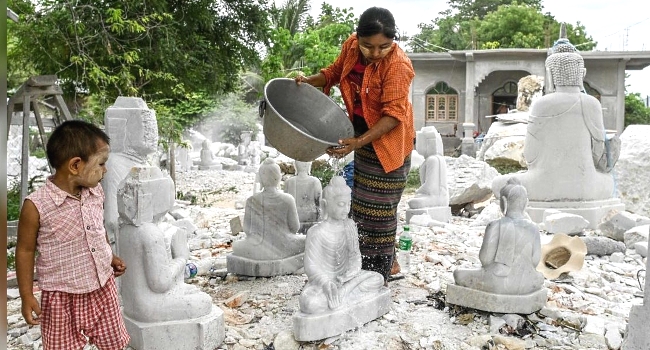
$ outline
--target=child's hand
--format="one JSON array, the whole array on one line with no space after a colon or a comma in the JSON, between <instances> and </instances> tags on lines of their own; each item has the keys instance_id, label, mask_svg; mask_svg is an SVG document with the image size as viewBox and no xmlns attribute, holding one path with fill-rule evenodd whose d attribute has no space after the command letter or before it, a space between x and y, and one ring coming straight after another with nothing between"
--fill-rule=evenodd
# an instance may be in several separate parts
<instances>
[{"instance_id":1,"label":"child's hand","mask_svg":"<svg viewBox=\"0 0 650 350\"><path fill-rule=\"evenodd\" d=\"M24 318L27 324L32 325L36 325L40 324L40 320L38 317L41 313L41 309L37 299L32 295L31 297L23 298L22 299L21 311ZM35 313L36 317L33 317Z\"/></svg>"},{"instance_id":2,"label":"child's hand","mask_svg":"<svg viewBox=\"0 0 650 350\"><path fill-rule=\"evenodd\" d=\"M114 276L118 277L124 274L126 270L126 265L122 259L117 256L113 255L113 257L111 263L112 268L113 266Z\"/></svg>"}]
</instances>

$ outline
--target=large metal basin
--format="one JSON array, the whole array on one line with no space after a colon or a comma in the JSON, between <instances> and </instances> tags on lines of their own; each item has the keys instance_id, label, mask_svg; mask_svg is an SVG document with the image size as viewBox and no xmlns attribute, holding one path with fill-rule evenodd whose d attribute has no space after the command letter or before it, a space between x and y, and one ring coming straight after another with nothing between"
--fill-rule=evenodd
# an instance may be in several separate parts
<instances>
[{"instance_id":1,"label":"large metal basin","mask_svg":"<svg viewBox=\"0 0 650 350\"><path fill-rule=\"evenodd\" d=\"M353 127L344 110L326 95L309 84L303 83L299 85L292 79L283 78L269 80L264 89L265 99L260 107L260 113L263 117L263 132L269 143L280 152L289 157L299 161L312 161L325 153L327 148L338 145L340 139L354 137Z\"/></svg>"}]
</instances>

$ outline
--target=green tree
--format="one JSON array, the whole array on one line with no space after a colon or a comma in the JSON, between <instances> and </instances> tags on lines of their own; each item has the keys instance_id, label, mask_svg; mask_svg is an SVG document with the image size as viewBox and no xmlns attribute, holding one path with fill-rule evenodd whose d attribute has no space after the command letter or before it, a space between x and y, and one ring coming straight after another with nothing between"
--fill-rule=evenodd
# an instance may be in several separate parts
<instances>
[{"instance_id":1,"label":"green tree","mask_svg":"<svg viewBox=\"0 0 650 350\"><path fill-rule=\"evenodd\" d=\"M453 14L451 9L440 13L443 17L437 18L429 24L419 24L421 32L412 37L409 44L413 52L425 52L451 50L510 48L549 48L559 36L560 23L549 13L543 14L540 9L539 1L480 1L483 5L476 7L478 3L465 1L450 0L450 6L459 12ZM582 50L591 50L596 44L586 33L584 26L579 22L575 25L567 24L568 39ZM489 11L484 9L494 9Z\"/></svg>"},{"instance_id":2,"label":"green tree","mask_svg":"<svg viewBox=\"0 0 650 350\"><path fill-rule=\"evenodd\" d=\"M42 0L37 3L26 0L9 0L9 4L20 16L20 21L16 27L16 53L29 58L39 74L56 74L62 81L64 90L69 94L81 92L106 94L111 100L118 96L139 96L147 98L176 98L188 91L202 91L213 93L232 90L242 66L259 61L255 45L265 41L268 24L266 8L256 1L240 0L223 0L216 3L212 0L181 1L175 0L156 0L152 1L122 0L93 1L89 0Z\"/></svg>"},{"instance_id":3,"label":"green tree","mask_svg":"<svg viewBox=\"0 0 650 350\"><path fill-rule=\"evenodd\" d=\"M624 127L635 124L650 124L650 108L646 107L646 106L640 94L638 93L628 93L625 97L625 108Z\"/></svg>"},{"instance_id":4,"label":"green tree","mask_svg":"<svg viewBox=\"0 0 650 350\"><path fill-rule=\"evenodd\" d=\"M28 68L28 74L57 74L68 103L85 107L80 115L98 121L103 120L103 111L119 96L136 96L144 98L157 112L161 137L174 139L183 128L211 108L209 102L216 94L235 90L238 85L238 77L243 67L256 64L260 61L257 48L266 43L269 24L268 10L265 0L196 0L192 1L170 0L154 0L145 2L137 0L107 0L103 1L83 0L9 0L10 7L20 15L20 22L11 28L11 56L23 59L14 61Z\"/></svg>"},{"instance_id":5,"label":"green tree","mask_svg":"<svg viewBox=\"0 0 650 350\"><path fill-rule=\"evenodd\" d=\"M266 54L260 67L250 69L242 77L249 90L261 97L264 84L271 79L281 77L291 77L297 74L312 74L332 63L340 52L340 48L343 42L354 30L356 22L351 8L347 9L335 8L324 2L321 7L321 14L315 19L308 15L304 16L304 28L292 35L289 28L278 27L271 31L269 45L266 50Z\"/></svg>"}]
</instances>

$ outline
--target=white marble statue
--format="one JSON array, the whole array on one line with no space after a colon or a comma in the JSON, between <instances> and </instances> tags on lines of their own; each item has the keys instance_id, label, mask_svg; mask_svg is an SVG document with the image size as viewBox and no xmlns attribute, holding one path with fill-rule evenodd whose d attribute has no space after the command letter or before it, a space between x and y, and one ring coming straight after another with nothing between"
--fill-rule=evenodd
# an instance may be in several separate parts
<instances>
[{"instance_id":1,"label":"white marble statue","mask_svg":"<svg viewBox=\"0 0 650 350\"><path fill-rule=\"evenodd\" d=\"M409 207L406 214L408 221L412 215L417 215L425 213L429 214L432 219L444 222L448 222L451 217L451 209L449 206L449 193L447 183L447 167L443 152L443 145L441 136L434 126L424 127L417 133L416 144L416 151L426 159L419 168L419 174L421 185L416 191L415 196L407 202Z\"/></svg>"},{"instance_id":2,"label":"white marble statue","mask_svg":"<svg viewBox=\"0 0 650 350\"><path fill-rule=\"evenodd\" d=\"M515 179L511 179L500 191L500 204L505 217L488 223L479 254L479 259L482 266L477 269L456 269L453 274L455 285L447 290L448 302L491 312L518 313L529 313L541 309L546 301L546 292L543 287L544 277L536 268L541 256L541 243L539 230L536 224L526 218L524 210L527 204L526 189Z\"/></svg>"},{"instance_id":3,"label":"white marble statue","mask_svg":"<svg viewBox=\"0 0 650 350\"><path fill-rule=\"evenodd\" d=\"M617 154L607 152L606 139L601 106L597 99L583 92L583 79L585 71L583 58L565 37L561 37L554 45L546 61L550 77L547 84L552 92L540 97L532 106L525 141L524 156L529 168L526 172L498 177L493 182L493 191L497 196L500 189L510 177L515 177L526 187L532 208L551 207L567 212L583 212L583 217L593 211L593 217L585 217L594 227L609 209L622 209L610 201L615 196L613 176L608 172L617 160ZM540 222L543 210L539 209L540 214L529 212L534 221ZM602 201L591 204L580 204L581 208L573 208L577 202Z\"/></svg>"},{"instance_id":4,"label":"white marble statue","mask_svg":"<svg viewBox=\"0 0 650 350\"><path fill-rule=\"evenodd\" d=\"M240 136L241 143L238 147L238 163L245 166L250 165L251 161L250 147L251 139L251 132L243 132Z\"/></svg>"},{"instance_id":5,"label":"white marble statue","mask_svg":"<svg viewBox=\"0 0 650 350\"><path fill-rule=\"evenodd\" d=\"M132 167L149 165L147 157L157 151L158 133L155 111L148 108L145 102L141 98L129 97L118 97L113 105L106 110L104 121L107 133L111 140L111 152L106 165L107 171L101 183L106 195L104 205L104 214L106 231L110 241L116 247L115 240L119 238L119 228L117 204L117 196L118 186L128 174Z\"/></svg>"},{"instance_id":6,"label":"white marble statue","mask_svg":"<svg viewBox=\"0 0 650 350\"><path fill-rule=\"evenodd\" d=\"M227 264L228 272L242 275L257 276L271 276L291 273L301 268L303 264L305 237L296 233L300 227L300 223L294 198L290 195L282 192L278 187L281 179L281 171L275 160L268 158L260 166L258 175L262 190L246 200L243 227L247 238L233 243L233 253L227 257Z\"/></svg>"},{"instance_id":7,"label":"white marble statue","mask_svg":"<svg viewBox=\"0 0 650 350\"><path fill-rule=\"evenodd\" d=\"M294 166L296 171L296 175L284 181L284 192L293 196L295 200L298 212L300 223L299 233L306 233L308 229L319 221L321 216L321 206L322 186L319 179L310 175L311 166L311 162L294 161Z\"/></svg>"},{"instance_id":8,"label":"white marble statue","mask_svg":"<svg viewBox=\"0 0 650 350\"><path fill-rule=\"evenodd\" d=\"M164 232L159 224L160 220L174 205L174 185L170 177L156 167L138 166L132 168L126 179L122 182L117 195L117 204L121 222L118 241L120 254L130 268L121 280L121 293L126 326L137 349L159 349L163 348L186 349L211 349L219 344L224 337L223 312L212 304L212 298L197 287L184 282L185 267L190 255L187 243L187 232L177 228L170 239L171 256L167 249Z\"/></svg>"},{"instance_id":9,"label":"white marble statue","mask_svg":"<svg viewBox=\"0 0 650 350\"><path fill-rule=\"evenodd\" d=\"M217 169L221 169L221 164L216 161L212 152L211 143L207 138L203 140L201 149L200 154L200 159L199 170Z\"/></svg>"},{"instance_id":10,"label":"white marble statue","mask_svg":"<svg viewBox=\"0 0 650 350\"><path fill-rule=\"evenodd\" d=\"M299 298L300 312L294 318L294 336L300 341L320 339L342 333L380 316L390 309L390 294L388 288L384 286L383 276L376 272L361 270L361 257L356 226L353 220L348 218L351 199L351 191L342 177L335 175L324 191L324 204L326 211L325 219L308 230L304 266L308 281ZM353 320L348 315L355 315Z\"/></svg>"}]
</instances>

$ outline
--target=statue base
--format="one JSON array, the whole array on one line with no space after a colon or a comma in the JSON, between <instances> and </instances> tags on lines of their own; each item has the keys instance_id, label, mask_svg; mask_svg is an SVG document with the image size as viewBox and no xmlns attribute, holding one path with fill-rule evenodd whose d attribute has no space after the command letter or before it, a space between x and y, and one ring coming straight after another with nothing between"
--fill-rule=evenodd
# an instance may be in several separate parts
<instances>
[{"instance_id":1,"label":"statue base","mask_svg":"<svg viewBox=\"0 0 650 350\"><path fill-rule=\"evenodd\" d=\"M221 170L223 169L223 165L221 164L215 164L213 165L198 165L198 170Z\"/></svg>"},{"instance_id":2,"label":"statue base","mask_svg":"<svg viewBox=\"0 0 650 350\"><path fill-rule=\"evenodd\" d=\"M542 288L535 292L525 295L508 295L491 293L464 287L453 284L447 285L446 298L447 303L495 313L503 313L530 314L539 310L545 306L547 299L547 288Z\"/></svg>"},{"instance_id":3,"label":"statue base","mask_svg":"<svg viewBox=\"0 0 650 350\"><path fill-rule=\"evenodd\" d=\"M327 338L341 334L347 331L352 330L389 312L392 302L390 289L386 287L382 287L376 295L332 311L321 314L306 314L299 311L293 317L293 327L294 337L296 341L314 341Z\"/></svg>"},{"instance_id":4,"label":"statue base","mask_svg":"<svg viewBox=\"0 0 650 350\"><path fill-rule=\"evenodd\" d=\"M291 274L302 268L303 268L304 253L300 253L300 254L282 259L274 260L255 260L237 256L233 254L228 255L226 259L228 273L240 275L262 277L266 277Z\"/></svg>"},{"instance_id":5,"label":"statue base","mask_svg":"<svg viewBox=\"0 0 650 350\"><path fill-rule=\"evenodd\" d=\"M625 211L625 206L618 197L606 200L571 202L564 202L530 201L526 210L532 221L539 223L543 222L544 215L544 211L548 209L555 209L565 213L575 214L580 216L589 222L588 228L592 229L596 229L598 225L610 210Z\"/></svg>"},{"instance_id":6,"label":"statue base","mask_svg":"<svg viewBox=\"0 0 650 350\"><path fill-rule=\"evenodd\" d=\"M414 209L406 209L406 222L409 223L412 216L417 215L426 214L434 220L446 223L450 222L452 214L451 213L451 207L447 206L442 207L433 207Z\"/></svg>"},{"instance_id":7,"label":"statue base","mask_svg":"<svg viewBox=\"0 0 650 350\"><path fill-rule=\"evenodd\" d=\"M199 318L184 320L151 323L136 321L124 315L124 319L127 331L131 337L130 346L139 350L155 350L164 349L187 350L211 350L221 345L225 337L225 329L223 311L219 308L213 305L212 310L209 314Z\"/></svg>"}]
</instances>

